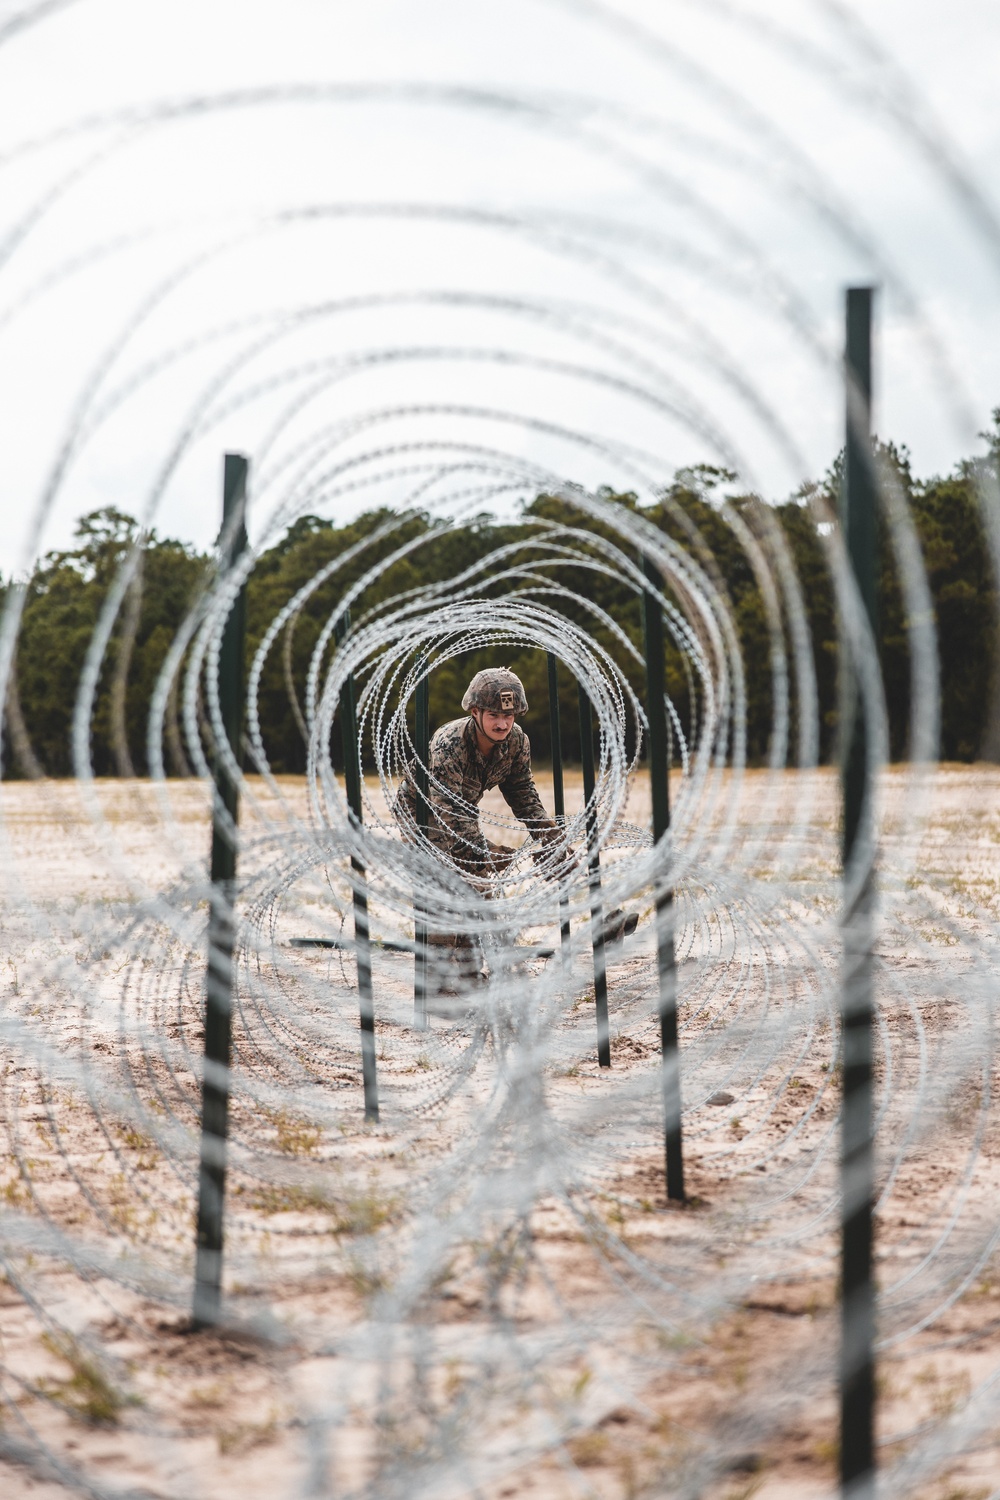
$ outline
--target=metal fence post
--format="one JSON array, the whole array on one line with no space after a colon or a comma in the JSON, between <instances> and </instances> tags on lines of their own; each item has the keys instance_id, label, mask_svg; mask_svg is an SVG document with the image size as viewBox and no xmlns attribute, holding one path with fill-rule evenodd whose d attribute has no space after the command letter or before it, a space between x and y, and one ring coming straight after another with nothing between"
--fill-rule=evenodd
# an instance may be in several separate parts
<instances>
[{"instance_id":1,"label":"metal fence post","mask_svg":"<svg viewBox=\"0 0 1000 1500\"><path fill-rule=\"evenodd\" d=\"M425 836L429 825L429 718L428 681L425 662L415 689L415 728L414 741L416 757L415 775L416 785L416 817L418 828ZM425 914L415 900L414 910L415 965L414 978L414 1018L416 1027L423 1029L428 1025L427 1011L428 993L428 929Z\"/></svg>"},{"instance_id":2,"label":"metal fence post","mask_svg":"<svg viewBox=\"0 0 1000 1500\"><path fill-rule=\"evenodd\" d=\"M193 1323L197 1329L217 1323L220 1317L231 1052L231 1022L234 982L235 912L237 856L238 788L217 751L214 764L215 787L212 834L200 1154ZM219 706L225 733L238 764L241 758L246 587L242 585L223 627L218 663ZM245 515L248 462L242 455L225 454L220 569L224 576L232 570L247 545Z\"/></svg>"},{"instance_id":3,"label":"metal fence post","mask_svg":"<svg viewBox=\"0 0 1000 1500\"><path fill-rule=\"evenodd\" d=\"M658 960L659 1004L665 1132L665 1172L668 1198L682 1202L685 1198L682 1141L680 1069L677 1004L677 982L674 940L674 892L665 884L656 889L656 929ZM652 590L642 592L642 610L647 679L647 713L649 725L649 758L654 846L667 836L670 824L668 739L665 699L664 630L660 600ZM662 591L664 580L650 558L642 556L643 574L657 592Z\"/></svg>"},{"instance_id":4,"label":"metal fence post","mask_svg":"<svg viewBox=\"0 0 1000 1500\"><path fill-rule=\"evenodd\" d=\"M556 821L561 826L565 826L565 809L560 711L558 693L557 660L553 652L547 652L548 691L554 808ZM559 900L560 916L560 934L564 960L567 955L570 935L569 905L567 896L561 892Z\"/></svg>"},{"instance_id":5,"label":"metal fence post","mask_svg":"<svg viewBox=\"0 0 1000 1500\"><path fill-rule=\"evenodd\" d=\"M379 1117L375 1032L368 907L364 865L352 854L352 884L356 958L358 979L365 1118L366 1122L377 1122ZM354 681L352 674L346 679L341 699L341 733L343 742L345 785L350 812L359 826L363 823L361 748L358 735ZM350 630L350 611L346 610L337 623L335 629L337 644L341 644Z\"/></svg>"},{"instance_id":6,"label":"metal fence post","mask_svg":"<svg viewBox=\"0 0 1000 1500\"><path fill-rule=\"evenodd\" d=\"M588 810L586 822L589 857L589 877L591 908L591 924L595 985L595 1002L598 1043L598 1058L600 1067L610 1067L610 1038L603 906L602 902L595 798L595 773L592 708L589 697L582 683L578 682L578 690L584 799Z\"/></svg>"},{"instance_id":7,"label":"metal fence post","mask_svg":"<svg viewBox=\"0 0 1000 1500\"><path fill-rule=\"evenodd\" d=\"M867 872L853 901L843 912L842 1026L843 1080L841 1171L842 1211L840 1403L840 1475L842 1495L864 1500L874 1494L875 1314L872 1268L873 1247L872 1034L873 1009L872 950L874 906L871 786L868 768L868 733L850 646L841 635L842 717L843 864L845 871L856 853L867 863ZM849 288L846 299L846 434L841 519L849 562L873 634L877 627L876 560L876 490L871 446L872 336L872 288Z\"/></svg>"}]
</instances>

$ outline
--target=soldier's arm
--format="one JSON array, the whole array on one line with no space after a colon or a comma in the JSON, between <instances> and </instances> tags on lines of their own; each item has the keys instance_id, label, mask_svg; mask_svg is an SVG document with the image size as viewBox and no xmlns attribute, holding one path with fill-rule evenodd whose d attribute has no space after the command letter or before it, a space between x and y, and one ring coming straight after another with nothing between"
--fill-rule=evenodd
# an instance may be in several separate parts
<instances>
[{"instance_id":1,"label":"soldier's arm","mask_svg":"<svg viewBox=\"0 0 1000 1500\"><path fill-rule=\"evenodd\" d=\"M464 871L476 874L482 873L488 861L487 847L479 823L478 812L463 796L464 775L460 744L454 745L449 740L443 746L432 746L429 796L430 810L428 837L442 852L448 854Z\"/></svg>"},{"instance_id":2,"label":"soldier's arm","mask_svg":"<svg viewBox=\"0 0 1000 1500\"><path fill-rule=\"evenodd\" d=\"M509 774L500 785L501 792L515 817L525 824L533 838L549 841L560 832L558 825L546 811L542 803L532 775L530 755L530 744L528 736L524 733L521 743L513 754Z\"/></svg>"}]
</instances>

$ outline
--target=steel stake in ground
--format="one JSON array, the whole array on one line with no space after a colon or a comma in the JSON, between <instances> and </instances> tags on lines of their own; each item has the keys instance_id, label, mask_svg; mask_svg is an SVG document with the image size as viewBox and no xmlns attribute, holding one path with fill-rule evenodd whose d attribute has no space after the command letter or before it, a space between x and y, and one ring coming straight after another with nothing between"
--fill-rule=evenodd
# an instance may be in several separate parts
<instances>
[{"instance_id":1,"label":"steel stake in ground","mask_svg":"<svg viewBox=\"0 0 1000 1500\"><path fill-rule=\"evenodd\" d=\"M560 711L558 693L557 658L552 652L547 652L548 690L554 810L555 817L560 826L565 826L565 809ZM564 959L568 955L570 939L569 905L567 896L561 892L559 900L561 941Z\"/></svg>"},{"instance_id":2,"label":"steel stake in ground","mask_svg":"<svg viewBox=\"0 0 1000 1500\"><path fill-rule=\"evenodd\" d=\"M193 1324L197 1328L216 1324L220 1318L231 1051L231 1019L234 982L235 912L237 858L238 788L218 749L214 758L215 793L213 810L200 1155ZM224 625L218 660L218 699L223 728L237 765L241 763L241 734L246 603L245 583L236 596ZM247 545L245 518L248 461L238 454L225 455L220 567L223 578L231 572Z\"/></svg>"},{"instance_id":3,"label":"steel stake in ground","mask_svg":"<svg viewBox=\"0 0 1000 1500\"><path fill-rule=\"evenodd\" d=\"M598 1043L598 1059L600 1067L611 1067L604 919L601 887L595 792L595 772L592 706L582 682L578 684L583 790L587 814L586 822L589 857L589 878L591 909L591 924L595 985L595 1002Z\"/></svg>"},{"instance_id":4,"label":"steel stake in ground","mask_svg":"<svg viewBox=\"0 0 1000 1500\"><path fill-rule=\"evenodd\" d=\"M414 739L416 762L414 770L416 787L416 821L420 833L425 836L429 825L429 718L428 681L426 670L422 671L415 690L415 730ZM415 966L414 979L414 1020L417 1027L423 1029L428 1025L427 1013L428 991L428 930L425 913L415 901L414 911Z\"/></svg>"},{"instance_id":5,"label":"steel stake in ground","mask_svg":"<svg viewBox=\"0 0 1000 1500\"><path fill-rule=\"evenodd\" d=\"M863 1500L874 1495L875 1313L872 1273L873 1239L872 1043L873 1000L872 961L874 851L868 728L859 688L856 633L853 645L843 634L840 641L842 718L843 864L846 879L852 877L843 910L842 1011L843 1085L841 1174L842 1208L840 1411L840 1477L843 1496ZM840 519L849 562L872 636L877 638L876 487L871 443L872 335L872 288L850 288L846 300L846 443ZM855 877L852 864L864 871L860 880Z\"/></svg>"},{"instance_id":6,"label":"steel stake in ground","mask_svg":"<svg viewBox=\"0 0 1000 1500\"><path fill-rule=\"evenodd\" d=\"M352 854L352 884L356 959L358 979L365 1116L366 1122L378 1122L379 1115L370 937L365 866ZM340 707L341 734L343 743L345 783L348 803L352 818L360 828L363 820L361 748L359 740L353 675L349 675L344 684ZM337 622L335 629L337 644L341 644L350 630L350 613L348 609Z\"/></svg>"},{"instance_id":7,"label":"steel stake in ground","mask_svg":"<svg viewBox=\"0 0 1000 1500\"><path fill-rule=\"evenodd\" d=\"M685 1198L682 1142L680 1068L677 1004L677 982L674 940L674 891L665 882L656 889L656 929L658 960L659 1008L665 1130L665 1173L668 1198L682 1202ZM663 578L649 557L642 556L643 574L653 587L642 594L642 609L647 678L647 714L649 726L649 757L654 845L659 846L670 830L669 775L663 617L659 596L663 587Z\"/></svg>"}]
</instances>

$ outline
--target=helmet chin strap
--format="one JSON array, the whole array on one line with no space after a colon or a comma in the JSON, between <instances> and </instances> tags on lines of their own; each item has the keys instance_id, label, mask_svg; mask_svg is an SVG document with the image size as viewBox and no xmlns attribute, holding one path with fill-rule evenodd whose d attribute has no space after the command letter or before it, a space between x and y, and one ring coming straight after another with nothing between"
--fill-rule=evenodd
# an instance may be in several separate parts
<instances>
[{"instance_id":1,"label":"helmet chin strap","mask_svg":"<svg viewBox=\"0 0 1000 1500\"><path fill-rule=\"evenodd\" d=\"M492 748L493 742L485 731L483 723L483 709L474 706L469 709L470 716L475 724L480 753L486 756L487 752L484 748L484 744Z\"/></svg>"}]
</instances>

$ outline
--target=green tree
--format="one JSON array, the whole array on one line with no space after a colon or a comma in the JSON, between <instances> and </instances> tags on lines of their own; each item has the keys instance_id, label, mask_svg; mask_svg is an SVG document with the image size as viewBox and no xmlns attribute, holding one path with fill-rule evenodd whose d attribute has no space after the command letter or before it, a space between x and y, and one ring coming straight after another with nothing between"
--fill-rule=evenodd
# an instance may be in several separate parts
<instances>
[{"instance_id":1,"label":"green tree","mask_svg":"<svg viewBox=\"0 0 1000 1500\"><path fill-rule=\"evenodd\" d=\"M309 668L324 630L329 634L317 677L321 684L337 645L329 628L350 589L374 573L351 606L356 626L412 591L430 591L468 575L471 596L485 600L524 591L581 628L610 656L641 702L645 691L640 594L616 555L622 544L616 529L593 520L567 497L540 494L514 520L502 523L485 514L460 527L420 512L370 511L341 526L315 515L302 516L258 559L248 583L247 666L277 613L324 569L347 559L311 592L270 648L261 673L257 710L268 763L275 772L302 772L306 763L304 719ZM824 539L810 500L824 500L835 515L842 470L842 454L821 481L773 508L738 490L735 474L713 465L681 469L655 502L641 508L634 493L599 492L613 505L640 514L671 537L701 570L732 623L746 674L746 756L752 764L768 758L774 721L771 621L741 530L747 527L767 555L775 522L780 526L797 575L809 630L818 696L821 759L835 754L837 714L837 635L835 600ZM984 734L1000 727L996 584L981 519L979 492L1000 461L1000 407L983 458L964 461L948 476L918 481L905 448L875 443L876 465L905 501L919 539L935 611L941 683L941 747L944 758L970 760L980 753ZM81 519L71 549L45 555L27 585L16 663L16 699L23 720L22 757L55 776L72 772L71 728L84 660L109 590L136 544L137 522L111 506ZM100 669L90 728L90 759L97 774L146 774L148 708L166 655L211 572L212 561L179 541L145 536L138 567L117 616ZM886 526L880 521L880 654L893 757L908 753L911 663L906 607ZM472 673L498 659L493 647L465 651L435 664L430 683L431 729L460 713L461 694ZM545 652L513 643L500 653L525 684L531 709L529 726L536 758L550 757ZM699 690L675 642L667 641L667 685L686 736L700 718ZM575 761L580 752L576 686L566 668L559 675L564 754ZM173 707L167 717L168 769L182 773L186 763ZM554 527L574 531L572 562L559 551L565 540ZM474 571L501 546L509 549L509 560ZM513 583L503 572L516 564L532 576ZM667 593L684 613L681 585L668 583ZM331 745L336 765L343 764L337 725ZM9 712L15 753L20 721ZM799 706L792 691L792 747Z\"/></svg>"},{"instance_id":2,"label":"green tree","mask_svg":"<svg viewBox=\"0 0 1000 1500\"><path fill-rule=\"evenodd\" d=\"M84 662L108 592L135 542L138 527L134 519L111 506L80 519L74 533L80 545L70 550L49 552L41 561L28 583L17 649L17 685L24 726L41 769L53 776L72 774L72 724ZM94 773L104 775L133 769L138 775L147 773L146 723L152 690L167 652L205 576L206 561L181 542L157 539L155 533L144 542L140 568L118 617L101 668L91 724L90 751Z\"/></svg>"}]
</instances>

